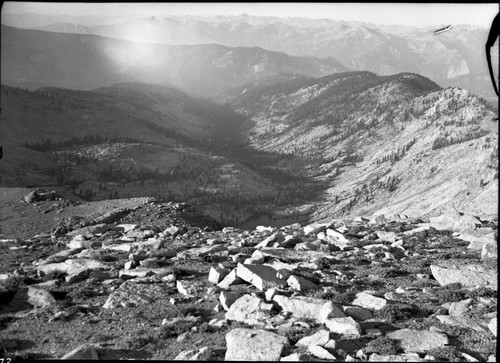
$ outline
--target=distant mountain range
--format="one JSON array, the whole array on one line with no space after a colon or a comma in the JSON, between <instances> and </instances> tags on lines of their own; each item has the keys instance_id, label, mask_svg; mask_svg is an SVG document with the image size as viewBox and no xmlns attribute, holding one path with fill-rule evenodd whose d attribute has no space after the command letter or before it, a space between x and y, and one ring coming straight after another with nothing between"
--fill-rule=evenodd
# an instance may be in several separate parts
<instances>
[{"instance_id":1,"label":"distant mountain range","mask_svg":"<svg viewBox=\"0 0 500 363\"><path fill-rule=\"evenodd\" d=\"M366 70L381 75L388 75L401 72L413 72L428 77L442 86L457 86L466 89L496 103L496 97L490 84L484 49L489 29L474 26L455 24L451 30L445 33L433 35L434 28L419 28L403 26L381 26L356 22L336 21L324 19L316 20L297 18L255 17L246 15L238 16L194 17L159 17L110 22L98 24L98 19L53 17L50 21L28 14L25 18L12 16L5 20L4 24L56 32L93 34L142 42L150 42L176 45L187 44L217 44L233 47L260 47L267 50L283 52L292 56L312 56L322 58L332 57L351 70ZM497 44L491 54L498 58Z\"/></svg>"},{"instance_id":2,"label":"distant mountain range","mask_svg":"<svg viewBox=\"0 0 500 363\"><path fill-rule=\"evenodd\" d=\"M139 82L174 86L195 96L202 97L213 97L219 93L251 81L262 80L269 77L286 79L295 74L311 76L321 76L347 70L334 58L322 59L311 57L293 57L279 52L269 51L256 47L244 47L232 48L216 44L194 45L181 45L145 44L93 35L71 34L19 29L2 26L1 39L1 75L3 83L32 89L49 86L77 89L89 89L108 86L118 82Z\"/></svg>"}]
</instances>

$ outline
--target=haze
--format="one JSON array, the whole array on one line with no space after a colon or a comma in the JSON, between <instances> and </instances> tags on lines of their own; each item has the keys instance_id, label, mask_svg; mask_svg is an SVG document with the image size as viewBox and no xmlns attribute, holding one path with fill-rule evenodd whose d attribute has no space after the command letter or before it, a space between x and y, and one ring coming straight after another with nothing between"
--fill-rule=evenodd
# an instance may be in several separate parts
<instances>
[{"instance_id":1,"label":"haze","mask_svg":"<svg viewBox=\"0 0 500 363\"><path fill-rule=\"evenodd\" d=\"M208 16L223 15L237 15L246 14L256 16L299 17L315 19L323 18L336 20L357 21L382 25L401 25L421 27L436 26L451 24L467 24L489 28L494 17L498 12L499 8L498 4L450 4L416 3L410 4L388 3L97 3L52 3L30 2L5 2L2 8L2 17L12 14L27 13L34 13L48 15L131 17L182 15Z\"/></svg>"}]
</instances>

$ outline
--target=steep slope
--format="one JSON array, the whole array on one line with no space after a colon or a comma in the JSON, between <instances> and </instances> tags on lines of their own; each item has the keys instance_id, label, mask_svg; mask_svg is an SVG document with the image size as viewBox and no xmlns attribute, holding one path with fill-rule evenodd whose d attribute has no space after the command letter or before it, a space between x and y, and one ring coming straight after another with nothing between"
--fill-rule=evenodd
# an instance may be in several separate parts
<instances>
[{"instance_id":1,"label":"steep slope","mask_svg":"<svg viewBox=\"0 0 500 363\"><path fill-rule=\"evenodd\" d=\"M442 89L431 81L418 75L405 73L383 77L367 72L349 72L319 79L284 82L260 88L254 92L250 90L231 100L234 107L254 120L255 124L248 137L251 143L266 150L297 154L323 161L321 167L308 169L317 178L330 186L318 202L314 218L329 218L333 216L405 213L415 215L437 212L448 204L475 213L496 213L498 197L498 125L491 107L467 91L456 88Z\"/></svg>"},{"instance_id":2,"label":"steep slope","mask_svg":"<svg viewBox=\"0 0 500 363\"><path fill-rule=\"evenodd\" d=\"M323 76L347 69L333 58L321 59L310 57L292 57L283 53L268 51L258 47L248 48L232 48L214 44L173 46L169 45L138 43L99 36L26 30L2 26L1 59L2 63L1 74L3 83L32 89L49 86L77 89L88 89L106 86L120 82L140 82L175 86L195 96L212 97L218 93L245 83L251 80L272 77L281 73L294 73L312 76Z\"/></svg>"},{"instance_id":3,"label":"steep slope","mask_svg":"<svg viewBox=\"0 0 500 363\"><path fill-rule=\"evenodd\" d=\"M382 75L387 75L402 72L414 72L430 78L442 86L456 86L467 89L491 101L497 102L492 86L487 88L488 72L484 51L488 30L481 27L456 24L450 31L437 35L433 35L434 28L419 28L404 26L380 26L358 22L337 21L324 19L311 21L310 19L294 18L259 17L243 15L241 16L193 17L159 17L144 19L137 19L120 23L82 28L75 18L75 23L51 24L40 28L44 30L63 32L81 32L137 41L144 41L171 44L207 44L214 43L234 47L260 47L270 50L283 52L295 56L309 55L322 58L333 57L352 70L366 70ZM495 64L498 64L498 44L492 52ZM11 23L16 24L13 18Z\"/></svg>"}]
</instances>

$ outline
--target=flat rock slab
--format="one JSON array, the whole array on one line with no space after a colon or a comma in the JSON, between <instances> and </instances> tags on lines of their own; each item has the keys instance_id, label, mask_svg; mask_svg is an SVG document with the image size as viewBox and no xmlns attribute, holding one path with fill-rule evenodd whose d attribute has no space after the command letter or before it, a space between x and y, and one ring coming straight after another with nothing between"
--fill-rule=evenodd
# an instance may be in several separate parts
<instances>
[{"instance_id":1,"label":"flat rock slab","mask_svg":"<svg viewBox=\"0 0 500 363\"><path fill-rule=\"evenodd\" d=\"M278 271L273 268L265 265L250 265L238 263L236 271L236 275L242 279L253 285L262 291L266 289L277 287L287 287L287 281L283 279L279 279L276 275Z\"/></svg>"},{"instance_id":2,"label":"flat rock slab","mask_svg":"<svg viewBox=\"0 0 500 363\"><path fill-rule=\"evenodd\" d=\"M242 296L232 303L225 315L225 319L243 322L252 325L265 325L270 316L269 312L272 310L272 304L265 303L264 301L257 297L256 297L247 294Z\"/></svg>"},{"instance_id":3,"label":"flat rock slab","mask_svg":"<svg viewBox=\"0 0 500 363\"><path fill-rule=\"evenodd\" d=\"M353 318L349 317L340 317L338 318L330 318L324 319L323 323L324 323L326 327L330 330L330 332L347 336L356 337L361 337L361 328L359 324Z\"/></svg>"},{"instance_id":4,"label":"flat rock slab","mask_svg":"<svg viewBox=\"0 0 500 363\"><path fill-rule=\"evenodd\" d=\"M231 331L226 335L226 342L227 348L225 358L226 361L243 361L247 360L256 361L279 361L285 347L288 343L288 339L280 335L263 330L259 330L239 328Z\"/></svg>"},{"instance_id":5,"label":"flat rock slab","mask_svg":"<svg viewBox=\"0 0 500 363\"><path fill-rule=\"evenodd\" d=\"M359 292L361 293L356 294L356 298L352 301L352 304L358 306L368 309L373 310L379 310L381 309L387 304L387 300L383 298L377 297L370 294L363 292Z\"/></svg>"},{"instance_id":6,"label":"flat rock slab","mask_svg":"<svg viewBox=\"0 0 500 363\"><path fill-rule=\"evenodd\" d=\"M446 325L462 327L481 332L488 331L488 327L485 323L481 324L481 322L475 319L458 316L442 315L437 315L436 318L442 323Z\"/></svg>"},{"instance_id":7,"label":"flat rock slab","mask_svg":"<svg viewBox=\"0 0 500 363\"><path fill-rule=\"evenodd\" d=\"M295 318L302 319L311 319L321 322L325 319L331 317L345 317L345 315L341 310L341 309L328 300L310 297L289 297L281 295L275 295L273 299L284 311L292 313Z\"/></svg>"},{"instance_id":8,"label":"flat rock slab","mask_svg":"<svg viewBox=\"0 0 500 363\"><path fill-rule=\"evenodd\" d=\"M497 282L498 272L494 269L488 269L480 264L459 265L451 264L440 265L431 265L430 267L432 274L441 286L447 285L453 283L460 283L465 287L474 287L478 285L490 288L497 291Z\"/></svg>"},{"instance_id":9,"label":"flat rock slab","mask_svg":"<svg viewBox=\"0 0 500 363\"><path fill-rule=\"evenodd\" d=\"M386 334L387 337L397 341L398 346L406 352L426 352L432 349L442 347L449 343L448 337L444 334L431 331L422 331L407 329L401 329Z\"/></svg>"},{"instance_id":10,"label":"flat rock slab","mask_svg":"<svg viewBox=\"0 0 500 363\"><path fill-rule=\"evenodd\" d=\"M161 299L166 299L169 294L173 294L177 292L176 289L166 284L146 284L136 283L132 281L126 281L115 291L109 296L103 307L107 309L121 307L133 307L151 303L156 300Z\"/></svg>"}]
</instances>

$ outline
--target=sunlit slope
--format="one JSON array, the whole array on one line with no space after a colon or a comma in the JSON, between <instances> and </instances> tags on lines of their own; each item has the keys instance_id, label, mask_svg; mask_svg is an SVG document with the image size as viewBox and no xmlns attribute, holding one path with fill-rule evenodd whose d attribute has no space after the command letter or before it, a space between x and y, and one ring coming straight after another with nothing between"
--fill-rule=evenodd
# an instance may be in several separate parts
<instances>
[{"instance_id":1,"label":"sunlit slope","mask_svg":"<svg viewBox=\"0 0 500 363\"><path fill-rule=\"evenodd\" d=\"M325 161L319 169L310 171L318 174L316 178L330 184L319 203L315 216L319 218L343 215L370 215L380 213L405 213L416 215L435 212L447 205L453 205L474 213L496 213L498 197L498 125L493 111L484 101L467 91L457 88L442 89L430 80L415 74L404 73L385 77L380 77L368 72L351 72L312 80L300 80L281 83L248 91L232 100L233 105L255 121L255 126L248 135L250 141L257 147L308 156L322 156Z\"/></svg>"},{"instance_id":2,"label":"sunlit slope","mask_svg":"<svg viewBox=\"0 0 500 363\"><path fill-rule=\"evenodd\" d=\"M89 89L108 86L118 82L138 82L173 85L195 96L212 97L218 93L256 79L271 77L284 73L291 73L312 76L321 76L347 70L333 58L323 59L308 57L294 57L278 52L268 51L258 47L250 48L232 48L214 44L169 46L171 45L138 43L93 35L58 33L20 29L2 26L1 60L2 64L1 74L3 83L32 89L47 86L51 86L75 89Z\"/></svg>"}]
</instances>

